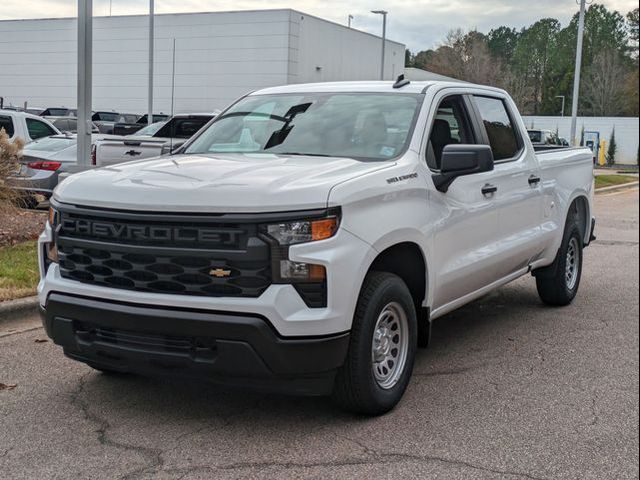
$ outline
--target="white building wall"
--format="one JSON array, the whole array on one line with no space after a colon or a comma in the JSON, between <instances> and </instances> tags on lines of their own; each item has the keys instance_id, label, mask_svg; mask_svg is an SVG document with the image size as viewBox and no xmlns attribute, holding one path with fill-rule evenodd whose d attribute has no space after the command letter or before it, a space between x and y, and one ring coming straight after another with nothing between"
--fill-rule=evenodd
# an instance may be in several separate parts
<instances>
[{"instance_id":1,"label":"white building wall","mask_svg":"<svg viewBox=\"0 0 640 480\"><path fill-rule=\"evenodd\" d=\"M328 81L370 80L379 80L382 42L380 37L296 11L291 11L291 42L289 70L289 83L308 83ZM385 57L385 80L392 80L404 72L405 45L387 39Z\"/></svg>"},{"instance_id":2,"label":"white building wall","mask_svg":"<svg viewBox=\"0 0 640 480\"><path fill-rule=\"evenodd\" d=\"M292 83L379 78L381 38L292 10L251 11L155 15L154 111L169 113L171 108L172 44L176 38L175 93L174 112L202 112L224 107L247 92L265 87ZM76 106L77 22L75 18L55 19L0 21L0 96L5 97L5 104L21 105L26 101L33 106ZM145 112L147 107L148 16L143 15L94 18L93 93L93 109L137 113ZM386 69L388 79L402 72L404 65L404 45L388 41Z\"/></svg>"},{"instance_id":3,"label":"white building wall","mask_svg":"<svg viewBox=\"0 0 640 480\"><path fill-rule=\"evenodd\" d=\"M155 20L154 101L157 111L169 112L171 103L172 44L176 38L175 111L207 111L222 107L249 90L286 83L289 33L289 12L284 10L272 11L157 15ZM20 105L26 100L32 105L51 106L76 106L76 19L47 19L40 20L0 21L0 36L8 41L0 51L0 94L7 101ZM94 18L93 109L115 109L125 112L142 112L146 110L148 59L148 16L114 16Z\"/></svg>"},{"instance_id":4,"label":"white building wall","mask_svg":"<svg viewBox=\"0 0 640 480\"><path fill-rule=\"evenodd\" d=\"M615 129L617 147L616 163L625 164L637 164L640 122L638 117L577 117L577 135L579 140L582 129L600 133L600 140L605 140L608 145L613 129ZM571 117L524 116L526 127L554 131L558 131L559 135L569 140L570 136Z\"/></svg>"}]
</instances>

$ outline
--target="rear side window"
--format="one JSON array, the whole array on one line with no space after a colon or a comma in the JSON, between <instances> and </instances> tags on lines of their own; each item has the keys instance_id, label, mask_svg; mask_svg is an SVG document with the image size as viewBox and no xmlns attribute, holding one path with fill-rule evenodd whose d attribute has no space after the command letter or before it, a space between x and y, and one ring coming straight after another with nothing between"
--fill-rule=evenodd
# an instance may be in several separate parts
<instances>
[{"instance_id":1,"label":"rear side window","mask_svg":"<svg viewBox=\"0 0 640 480\"><path fill-rule=\"evenodd\" d=\"M480 115L485 127L493 154L496 161L501 160L510 159L516 156L520 148L521 143L505 104L503 100L495 98L476 96L475 99Z\"/></svg>"},{"instance_id":2,"label":"rear side window","mask_svg":"<svg viewBox=\"0 0 640 480\"><path fill-rule=\"evenodd\" d=\"M174 138L187 139L191 137L211 119L211 117L195 117L191 118L174 118L165 124L154 136L157 137Z\"/></svg>"},{"instance_id":3,"label":"rear side window","mask_svg":"<svg viewBox=\"0 0 640 480\"><path fill-rule=\"evenodd\" d=\"M26 123L29 136L32 140L57 134L58 132L54 131L50 126L45 123L31 118L27 118Z\"/></svg>"},{"instance_id":4,"label":"rear side window","mask_svg":"<svg viewBox=\"0 0 640 480\"><path fill-rule=\"evenodd\" d=\"M0 129L4 129L10 139L14 134L14 127L13 122L11 117L7 116L0 116Z\"/></svg>"}]
</instances>

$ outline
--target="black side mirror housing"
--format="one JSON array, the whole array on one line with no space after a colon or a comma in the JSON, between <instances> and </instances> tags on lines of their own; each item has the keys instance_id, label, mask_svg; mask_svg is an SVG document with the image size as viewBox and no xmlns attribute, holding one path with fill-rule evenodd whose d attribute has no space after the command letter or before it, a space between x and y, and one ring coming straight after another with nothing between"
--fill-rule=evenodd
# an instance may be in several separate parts
<instances>
[{"instance_id":1,"label":"black side mirror housing","mask_svg":"<svg viewBox=\"0 0 640 480\"><path fill-rule=\"evenodd\" d=\"M433 176L433 181L437 190L446 193L449 187L456 178L462 176L470 175L483 172L492 171L494 167L494 158L490 145L468 144L470 145L451 144L446 146L443 151L441 162L441 169L439 173Z\"/></svg>"}]
</instances>

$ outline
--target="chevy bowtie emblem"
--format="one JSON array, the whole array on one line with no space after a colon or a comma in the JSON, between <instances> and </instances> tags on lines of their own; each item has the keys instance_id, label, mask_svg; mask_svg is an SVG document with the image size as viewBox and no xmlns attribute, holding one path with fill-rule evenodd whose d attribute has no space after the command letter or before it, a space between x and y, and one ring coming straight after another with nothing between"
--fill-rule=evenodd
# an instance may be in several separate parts
<instances>
[{"instance_id":1,"label":"chevy bowtie emblem","mask_svg":"<svg viewBox=\"0 0 640 480\"><path fill-rule=\"evenodd\" d=\"M209 271L209 275L215 277L219 278L228 277L231 275L231 271L220 268L215 268L217 269L212 269Z\"/></svg>"}]
</instances>

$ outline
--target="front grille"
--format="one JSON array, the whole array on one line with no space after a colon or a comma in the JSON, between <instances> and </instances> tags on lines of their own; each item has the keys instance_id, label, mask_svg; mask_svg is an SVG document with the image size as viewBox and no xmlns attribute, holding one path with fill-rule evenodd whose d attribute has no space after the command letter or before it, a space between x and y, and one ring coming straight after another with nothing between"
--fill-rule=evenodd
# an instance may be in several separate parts
<instances>
[{"instance_id":1,"label":"front grille","mask_svg":"<svg viewBox=\"0 0 640 480\"><path fill-rule=\"evenodd\" d=\"M203 296L259 297L272 282L270 246L258 236L258 224L246 223L230 224L200 216L181 220L171 215L168 220L160 215L141 214L139 219L132 213L125 218L111 217L105 212L61 212L56 239L58 246L61 277L84 283L114 288L157 293Z\"/></svg>"}]
</instances>

